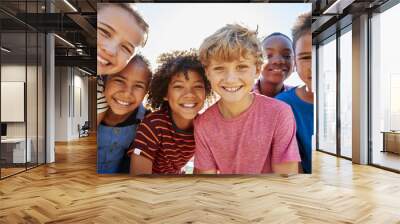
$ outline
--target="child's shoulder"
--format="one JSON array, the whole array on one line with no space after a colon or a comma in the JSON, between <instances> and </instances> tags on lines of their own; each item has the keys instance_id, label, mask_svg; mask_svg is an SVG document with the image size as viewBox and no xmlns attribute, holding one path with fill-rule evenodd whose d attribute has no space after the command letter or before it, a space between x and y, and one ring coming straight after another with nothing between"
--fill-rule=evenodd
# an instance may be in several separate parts
<instances>
[{"instance_id":1,"label":"child's shoulder","mask_svg":"<svg viewBox=\"0 0 400 224\"><path fill-rule=\"evenodd\" d=\"M279 100L275 98L270 97L263 95L255 93L256 98L255 100L259 102L257 103L263 107L267 105L274 107L280 107L285 106L285 104Z\"/></svg>"},{"instance_id":2,"label":"child's shoulder","mask_svg":"<svg viewBox=\"0 0 400 224\"><path fill-rule=\"evenodd\" d=\"M276 95L276 99L285 103L292 107L296 105L298 101L298 98L295 91L297 87L293 88L288 91L281 93L277 96Z\"/></svg>"},{"instance_id":3,"label":"child's shoulder","mask_svg":"<svg viewBox=\"0 0 400 224\"><path fill-rule=\"evenodd\" d=\"M165 116L169 114L164 110L160 109L161 110L158 110L151 112L146 115L146 117L152 118L154 117Z\"/></svg>"},{"instance_id":4,"label":"child's shoulder","mask_svg":"<svg viewBox=\"0 0 400 224\"><path fill-rule=\"evenodd\" d=\"M158 125L160 122L164 124L172 124L169 115L168 111L161 109L150 113L146 115L143 121L143 122L148 123L155 125Z\"/></svg>"},{"instance_id":5,"label":"child's shoulder","mask_svg":"<svg viewBox=\"0 0 400 224\"><path fill-rule=\"evenodd\" d=\"M290 99L293 98L296 93L295 92L295 91L297 87L294 87L292 88L287 91L281 93L276 96L275 99L282 100L284 100L285 101Z\"/></svg>"},{"instance_id":6,"label":"child's shoulder","mask_svg":"<svg viewBox=\"0 0 400 224\"><path fill-rule=\"evenodd\" d=\"M202 123L202 122L211 120L216 119L219 112L218 113L218 109L217 102L216 102L208 108L201 114L198 115L195 120L195 124Z\"/></svg>"}]
</instances>

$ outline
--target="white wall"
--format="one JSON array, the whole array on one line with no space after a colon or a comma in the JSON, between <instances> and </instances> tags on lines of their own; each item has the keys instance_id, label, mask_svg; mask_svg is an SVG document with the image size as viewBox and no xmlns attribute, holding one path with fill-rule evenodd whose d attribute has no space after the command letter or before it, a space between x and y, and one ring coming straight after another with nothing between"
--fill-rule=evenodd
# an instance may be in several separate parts
<instances>
[{"instance_id":1,"label":"white wall","mask_svg":"<svg viewBox=\"0 0 400 224\"><path fill-rule=\"evenodd\" d=\"M72 96L74 100L73 105L74 103L74 107L72 111L72 117L73 115L72 124L72 131L71 133L74 138L77 138L79 133L78 132L78 127L77 129L78 124L83 125L85 121L88 121L88 78L82 76L81 77L82 73L78 71L78 70L74 70L75 71L73 87L74 85L74 93L73 91L74 96ZM80 73L76 74L77 71Z\"/></svg>"},{"instance_id":2,"label":"white wall","mask_svg":"<svg viewBox=\"0 0 400 224\"><path fill-rule=\"evenodd\" d=\"M36 162L37 157L39 159L38 163L44 163L44 122L45 124L43 111L44 109L44 101L43 76L42 69L43 68L29 65L25 68L25 64L3 64L1 67L1 81L22 82L26 83L26 105L22 109L22 114L26 111L27 119L23 122L7 122L7 138L25 138L25 134L29 140L32 158L32 162ZM10 108L1 108L2 111L6 110L10 110ZM6 111L9 112L13 111Z\"/></svg>"},{"instance_id":3,"label":"white wall","mask_svg":"<svg viewBox=\"0 0 400 224\"><path fill-rule=\"evenodd\" d=\"M79 138L78 124L83 125L88 119L88 78L83 76L83 73L75 68L69 67L56 67L55 72L56 76L56 80L55 84L56 88L55 95L55 141L68 141Z\"/></svg>"},{"instance_id":4,"label":"white wall","mask_svg":"<svg viewBox=\"0 0 400 224\"><path fill-rule=\"evenodd\" d=\"M55 114L54 112L55 118L55 141L67 141L68 139L67 135L68 131L67 119L68 115L68 99L69 101L68 90L69 79L68 74L68 67L56 67L55 70Z\"/></svg>"},{"instance_id":5,"label":"white wall","mask_svg":"<svg viewBox=\"0 0 400 224\"><path fill-rule=\"evenodd\" d=\"M29 75L33 73L33 69L36 75L36 67L31 66L25 67L25 65L12 64L8 65L1 65L1 81L11 81L26 82L25 78L26 74L26 68ZM7 137L25 137L25 122L7 122ZM36 88L27 88L27 102L27 106L36 107ZM29 123L34 120L36 124L36 114L27 113L27 119ZM34 82L30 78L29 83L30 86L36 86L36 79ZM1 110L7 110L7 108L1 108ZM28 128L34 126L32 125L28 125ZM30 105L33 101L35 104ZM36 125L35 128L36 131ZM29 129L28 132L29 134Z\"/></svg>"}]
</instances>

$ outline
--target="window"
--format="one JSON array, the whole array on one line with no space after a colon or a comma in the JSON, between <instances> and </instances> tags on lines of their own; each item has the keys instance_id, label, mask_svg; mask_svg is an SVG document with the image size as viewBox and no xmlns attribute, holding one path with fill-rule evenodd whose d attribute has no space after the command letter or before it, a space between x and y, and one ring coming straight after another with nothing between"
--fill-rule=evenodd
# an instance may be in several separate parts
<instances>
[{"instance_id":1,"label":"window","mask_svg":"<svg viewBox=\"0 0 400 224\"><path fill-rule=\"evenodd\" d=\"M18 173L45 163L45 60L46 56L45 49L45 34L0 11L0 17L7 22L2 24L0 32L0 43L1 47L0 68L1 73L0 78L1 84L0 86L2 95L0 108L1 114L8 115L1 118L2 127L5 127L0 146L0 178L4 178L11 175ZM9 6L14 9L16 5L20 10L20 16L23 16L25 12L30 13L39 13L43 9L39 6L44 5L45 1L23 2L10 1L1 6ZM9 109L12 107L6 105L18 106L18 111ZM10 94L15 96L16 101L12 102Z\"/></svg>"},{"instance_id":2,"label":"window","mask_svg":"<svg viewBox=\"0 0 400 224\"><path fill-rule=\"evenodd\" d=\"M400 38L400 33L393 29L400 20L400 5L397 5L379 14L375 14L371 19L372 39L371 60L372 60L371 69L371 112L370 110L371 121L372 155L371 153L372 164L378 165L397 170L400 170L400 102L399 98L400 94L400 68L398 65L398 55L400 51L400 46L398 41Z\"/></svg>"},{"instance_id":3,"label":"window","mask_svg":"<svg viewBox=\"0 0 400 224\"><path fill-rule=\"evenodd\" d=\"M345 157L352 158L352 37L351 26L345 29L340 37L340 145L340 154Z\"/></svg>"},{"instance_id":4,"label":"window","mask_svg":"<svg viewBox=\"0 0 400 224\"><path fill-rule=\"evenodd\" d=\"M318 102L319 106L318 113L318 149L324 151L336 154L336 44L335 35L319 46L318 51Z\"/></svg>"}]
</instances>

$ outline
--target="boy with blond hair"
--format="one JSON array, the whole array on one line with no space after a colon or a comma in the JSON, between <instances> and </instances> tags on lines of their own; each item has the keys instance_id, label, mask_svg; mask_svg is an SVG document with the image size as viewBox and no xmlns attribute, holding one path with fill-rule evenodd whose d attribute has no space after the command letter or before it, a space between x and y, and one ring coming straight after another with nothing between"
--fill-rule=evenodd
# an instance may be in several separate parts
<instances>
[{"instance_id":1,"label":"boy with blond hair","mask_svg":"<svg viewBox=\"0 0 400 224\"><path fill-rule=\"evenodd\" d=\"M262 64L262 55L256 32L237 24L228 24L204 40L199 49L200 60L205 67L207 77L211 84L212 89L222 98L218 101L195 120L194 129L196 146L195 155L195 172L202 174L255 174L268 173L291 174L298 172L298 163L300 159L296 138L296 130L294 116L289 106L284 103L269 97L263 96L252 92L252 87Z\"/></svg>"}]
</instances>

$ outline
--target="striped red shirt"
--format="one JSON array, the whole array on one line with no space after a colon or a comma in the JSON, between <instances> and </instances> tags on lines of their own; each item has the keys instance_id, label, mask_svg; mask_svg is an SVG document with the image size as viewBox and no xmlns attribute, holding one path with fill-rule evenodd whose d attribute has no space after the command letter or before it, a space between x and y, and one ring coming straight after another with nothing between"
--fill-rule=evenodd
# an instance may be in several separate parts
<instances>
[{"instance_id":1,"label":"striped red shirt","mask_svg":"<svg viewBox=\"0 0 400 224\"><path fill-rule=\"evenodd\" d=\"M136 136L133 144L128 152L130 154L136 149L140 149L140 155L145 157L153 161L153 173L160 174L181 174L181 168L194 156L195 144L193 130L187 131L179 130L173 122L168 108L153 112L146 116L137 129Z\"/></svg>"}]
</instances>

